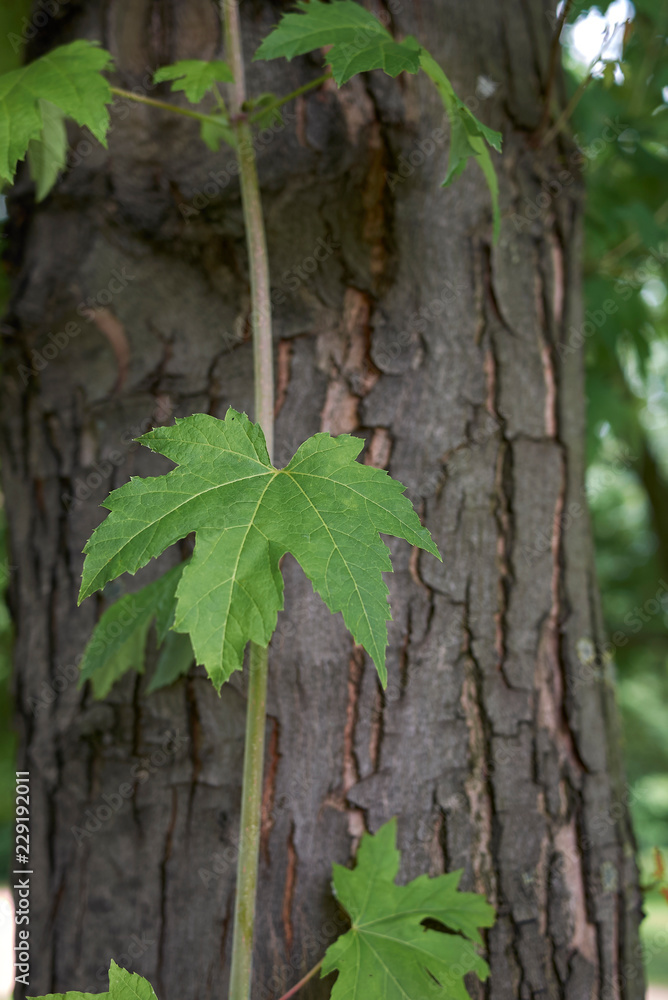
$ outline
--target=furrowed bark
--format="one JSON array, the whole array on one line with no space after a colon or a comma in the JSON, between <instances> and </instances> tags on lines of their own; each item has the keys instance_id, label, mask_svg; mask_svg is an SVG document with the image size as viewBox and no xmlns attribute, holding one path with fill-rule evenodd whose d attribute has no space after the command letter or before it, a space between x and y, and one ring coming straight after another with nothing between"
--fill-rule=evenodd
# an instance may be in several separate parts
<instances>
[{"instance_id":1,"label":"furrowed bark","mask_svg":"<svg viewBox=\"0 0 668 1000\"><path fill-rule=\"evenodd\" d=\"M478 118L504 132L504 155L496 157L504 221L499 245L492 246L489 200L481 175L472 164L454 186L442 191L449 132L428 80L368 76L338 91L331 82L285 106L285 127L258 133L255 144L268 231L280 389L274 460L284 465L301 441L319 429L361 434L367 456L404 483L445 557L442 566L394 541L388 690L380 692L373 669L291 559L285 559L286 603L273 644L254 997L264 1000L285 994L317 961L344 923L330 895L331 862L351 859L361 833L398 814L403 878L462 867L465 887L487 893L499 910L486 942L492 979L471 989L473 998L641 999L644 985L636 950L639 898L610 677L601 657L602 634L583 484L583 357L558 350L582 321L579 277L581 188L573 150L561 140L537 150L552 24L538 3L422 2L392 10L393 31L424 38ZM35 801L33 910L34 962L30 993L104 989L110 957L151 979L161 1000L227 995L245 706L238 676L217 699L201 671L157 695L145 696L146 678L128 675L100 705L68 679L101 608L95 599L75 609L83 543L102 516L97 504L130 476L165 472L167 463L130 443L146 426L199 410L222 416L229 405L252 411L248 262L234 153L208 154L192 124L148 107L116 108L108 154L73 133L74 165L45 204L35 207L24 179L11 202L16 292L4 326L1 463L12 542L11 600L17 628L16 693L22 768L30 768ZM221 54L216 12L208 2L85 1L39 35L42 49L82 34L99 38L116 56L119 88L142 87L149 70L177 59ZM240 7L251 93L286 93L322 75L317 60L251 65L249 55L277 18L276 6L259 1ZM329 996L331 981L311 980L298 995L314 1000ZM80 329L53 358L46 349L71 321ZM139 578L118 583L118 594L182 557L175 551ZM113 315L116 326L87 320L88 301ZM124 337L129 352L123 380L118 376Z\"/></svg>"}]
</instances>

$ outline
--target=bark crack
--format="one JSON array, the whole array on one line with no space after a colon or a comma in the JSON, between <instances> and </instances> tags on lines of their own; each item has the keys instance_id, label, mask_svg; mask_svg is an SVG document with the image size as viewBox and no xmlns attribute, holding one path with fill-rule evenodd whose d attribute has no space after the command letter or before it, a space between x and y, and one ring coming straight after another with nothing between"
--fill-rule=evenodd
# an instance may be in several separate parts
<instances>
[{"instance_id":1,"label":"bark crack","mask_svg":"<svg viewBox=\"0 0 668 1000\"><path fill-rule=\"evenodd\" d=\"M287 862L281 913L286 946L286 952L288 957L292 950L294 938L294 932L292 914L297 876L297 854L294 842L295 825L292 821L287 842Z\"/></svg>"},{"instance_id":2,"label":"bark crack","mask_svg":"<svg viewBox=\"0 0 668 1000\"><path fill-rule=\"evenodd\" d=\"M171 812L165 838L164 847L160 865L160 927L158 941L158 963L157 972L160 994L165 995L165 988L162 978L164 972L166 943L167 939L167 899L168 865L171 856L174 832L177 819L178 793L176 788L172 786L171 793L172 798L171 807Z\"/></svg>"},{"instance_id":3,"label":"bark crack","mask_svg":"<svg viewBox=\"0 0 668 1000\"><path fill-rule=\"evenodd\" d=\"M268 866L271 862L269 844L271 833L275 822L274 809L278 769L281 756L279 747L280 741L280 724L277 718L268 716L268 721L271 720L272 726L267 752L268 760L265 766L265 775L262 798L261 817L261 855Z\"/></svg>"},{"instance_id":4,"label":"bark crack","mask_svg":"<svg viewBox=\"0 0 668 1000\"><path fill-rule=\"evenodd\" d=\"M198 705L194 678L188 676L186 680L185 689L187 709L189 736L189 751L192 767L188 800L187 819L187 828L190 830L197 787L202 766L201 755L201 742L202 728Z\"/></svg>"},{"instance_id":5,"label":"bark crack","mask_svg":"<svg viewBox=\"0 0 668 1000\"><path fill-rule=\"evenodd\" d=\"M348 829L353 842L352 853L356 851L358 842L365 830L364 814L361 809L351 807L347 800L348 793L360 780L359 767L355 751L355 735L358 718L358 710L364 666L364 650L356 645L349 660L348 683L348 699L346 711L346 720L343 737L343 770L342 799L348 814Z\"/></svg>"}]
</instances>

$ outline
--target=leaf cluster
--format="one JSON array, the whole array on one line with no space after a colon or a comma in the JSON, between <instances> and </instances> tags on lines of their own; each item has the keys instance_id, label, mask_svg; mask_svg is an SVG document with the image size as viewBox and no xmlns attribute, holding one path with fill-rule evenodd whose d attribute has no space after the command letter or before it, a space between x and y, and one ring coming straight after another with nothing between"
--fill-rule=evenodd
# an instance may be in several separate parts
<instances>
[{"instance_id":1,"label":"leaf cluster","mask_svg":"<svg viewBox=\"0 0 668 1000\"><path fill-rule=\"evenodd\" d=\"M473 158L481 167L491 193L495 239L499 231L498 184L488 149L501 150L501 134L483 125L457 96L447 76L426 49L410 36L398 42L373 14L352 0L298 0L294 10L284 14L256 51L255 59L292 58L323 49L334 79L340 87L357 74L378 69L395 78L400 72L417 73L422 69L437 87L451 126L450 161L443 185L450 184ZM111 55L93 44L82 40L60 47L22 68L0 76L0 181L12 181L18 161L27 155L39 200L47 195L66 163L67 141L64 118L71 117L105 144L109 120L107 106L112 100L111 88L102 73L112 67ZM232 83L232 71L225 61L188 59L161 68L154 74L155 83L170 82L172 91L182 93L191 104L198 105L206 98L213 98L214 105L206 114L198 112L202 140L215 152L223 141L233 147L237 143L219 83ZM247 105L252 121L263 127L280 118L279 101L273 94L263 94Z\"/></svg>"},{"instance_id":2,"label":"leaf cluster","mask_svg":"<svg viewBox=\"0 0 668 1000\"><path fill-rule=\"evenodd\" d=\"M420 46L412 37L397 43L387 30L372 13L351 0L336 0L332 3L325 3L320 0L298 0L294 12L286 13L259 46L254 59L271 60L281 57L289 59L329 46L326 57L336 83L341 86L358 73L378 69L393 77L404 71L416 74L420 67Z\"/></svg>"},{"instance_id":3,"label":"leaf cluster","mask_svg":"<svg viewBox=\"0 0 668 1000\"><path fill-rule=\"evenodd\" d=\"M473 972L483 981L489 976L489 967L477 952L483 943L479 930L493 925L495 912L480 894L459 891L461 871L431 878L423 874L403 887L395 883L402 857L396 846L397 822L393 819L380 828L375 835L365 834L360 843L354 869L333 865L333 892L350 917L352 927L328 947L321 970L322 977L339 972L330 997L334 1000L351 1000L358 997L373 1000L470 1000L463 977ZM109 991L100 995L73 991L28 1000L158 1000L149 982L138 975L129 973L112 961L109 973Z\"/></svg>"},{"instance_id":4,"label":"leaf cluster","mask_svg":"<svg viewBox=\"0 0 668 1000\"><path fill-rule=\"evenodd\" d=\"M425 48L411 36L398 43L372 13L351 0L334 0L330 4L319 0L298 0L295 11L285 14L259 47L255 59L293 58L327 46L326 58L339 87L360 72L381 69L393 78L402 72L416 74L421 68L435 85L441 98L451 126L450 159L443 186L447 186L461 174L469 159L474 159L482 169L492 197L494 237L498 238L500 223L498 200L498 184L488 147L501 152L501 134L483 125L457 96L446 74Z\"/></svg>"}]
</instances>

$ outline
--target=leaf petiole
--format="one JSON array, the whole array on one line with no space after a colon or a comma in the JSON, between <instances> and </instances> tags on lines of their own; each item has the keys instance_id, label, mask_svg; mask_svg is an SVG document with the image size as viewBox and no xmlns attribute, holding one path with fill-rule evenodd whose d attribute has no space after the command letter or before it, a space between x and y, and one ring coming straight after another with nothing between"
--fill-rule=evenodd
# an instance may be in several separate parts
<instances>
[{"instance_id":1,"label":"leaf petiole","mask_svg":"<svg viewBox=\"0 0 668 1000\"><path fill-rule=\"evenodd\" d=\"M212 91L214 98L219 109L221 114L227 115L227 110L223 96L218 85L214 84Z\"/></svg>"},{"instance_id":2,"label":"leaf petiole","mask_svg":"<svg viewBox=\"0 0 668 1000\"><path fill-rule=\"evenodd\" d=\"M154 107L196 120L201 123L205 123L230 129L228 123L224 122L218 117L199 112L160 100L133 93L122 88L111 86L110 89L112 93L125 99Z\"/></svg>"},{"instance_id":3,"label":"leaf petiole","mask_svg":"<svg viewBox=\"0 0 668 1000\"><path fill-rule=\"evenodd\" d=\"M292 100L310 91L319 87L333 77L332 71L328 71L316 79L305 84L286 95L264 106L257 111L250 114L248 120L251 125L272 111L281 107Z\"/></svg>"},{"instance_id":4,"label":"leaf petiole","mask_svg":"<svg viewBox=\"0 0 668 1000\"><path fill-rule=\"evenodd\" d=\"M321 969L324 963L324 956L301 980L286 993L278 999L281 1000L289 1000L296 995L298 991L310 981Z\"/></svg>"},{"instance_id":5,"label":"leaf petiole","mask_svg":"<svg viewBox=\"0 0 668 1000\"><path fill-rule=\"evenodd\" d=\"M221 122L219 117L179 106L168 102L138 94L119 87L110 86L111 93L122 98L194 119L200 122L224 127L225 123ZM328 72L305 84L286 95L279 98L246 117L248 124L254 124L269 112L279 108L294 99L320 86L327 81L332 78L332 73ZM215 86L213 93L221 112L225 112L225 104L219 89Z\"/></svg>"}]
</instances>

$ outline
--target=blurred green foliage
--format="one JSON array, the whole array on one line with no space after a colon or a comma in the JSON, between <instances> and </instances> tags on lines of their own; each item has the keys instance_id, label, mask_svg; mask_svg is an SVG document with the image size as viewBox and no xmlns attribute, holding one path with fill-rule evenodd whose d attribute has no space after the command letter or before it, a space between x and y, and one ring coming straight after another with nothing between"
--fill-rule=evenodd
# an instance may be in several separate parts
<instances>
[{"instance_id":1,"label":"blurred green foliage","mask_svg":"<svg viewBox=\"0 0 668 1000\"><path fill-rule=\"evenodd\" d=\"M22 63L24 49L29 36L35 34L35 27L31 29L28 19L30 14L31 4L30 0L0 0L0 72L7 72L18 67Z\"/></svg>"},{"instance_id":2,"label":"blurred green foliage","mask_svg":"<svg viewBox=\"0 0 668 1000\"><path fill-rule=\"evenodd\" d=\"M619 700L623 718L627 776L644 886L652 882L653 846L668 850L668 459L668 0L636 0L635 7L618 3L598 5L612 23L630 19L616 31L620 59L614 59L616 45L608 44L608 58L594 67L593 76L573 59L576 35L565 30L565 57L570 94L590 76L569 124L586 159L584 175L586 185L585 318L591 325L583 329L587 366L588 424L588 500L593 519L598 572L607 632L617 672ZM646 897L648 917L642 926L647 964L651 979L668 983L668 954L659 944L668 929L668 902L656 889ZM591 14L576 5L570 18L571 24Z\"/></svg>"}]
</instances>

